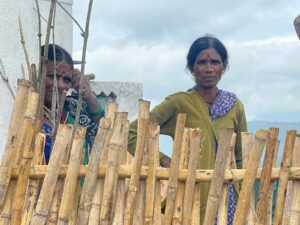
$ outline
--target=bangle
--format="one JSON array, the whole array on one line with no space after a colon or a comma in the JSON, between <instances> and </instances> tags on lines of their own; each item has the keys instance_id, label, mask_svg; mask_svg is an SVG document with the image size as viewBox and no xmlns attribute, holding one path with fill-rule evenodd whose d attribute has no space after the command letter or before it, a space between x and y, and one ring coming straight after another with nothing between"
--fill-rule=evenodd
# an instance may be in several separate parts
<instances>
[{"instance_id":1,"label":"bangle","mask_svg":"<svg viewBox=\"0 0 300 225\"><path fill-rule=\"evenodd\" d=\"M88 110L87 111L89 116L92 117L97 117L103 114L103 111L101 106L100 104L96 111L92 112Z\"/></svg>"}]
</instances>

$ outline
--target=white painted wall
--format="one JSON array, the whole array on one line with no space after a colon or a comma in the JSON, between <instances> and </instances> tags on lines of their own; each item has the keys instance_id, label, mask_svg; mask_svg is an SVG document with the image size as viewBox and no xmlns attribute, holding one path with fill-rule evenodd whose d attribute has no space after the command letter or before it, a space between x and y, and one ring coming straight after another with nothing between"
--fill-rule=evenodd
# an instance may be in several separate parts
<instances>
[{"instance_id":1,"label":"white painted wall","mask_svg":"<svg viewBox=\"0 0 300 225\"><path fill-rule=\"evenodd\" d=\"M37 63L38 59L38 23L35 0L0 0L0 13L1 17L0 24L0 57L4 65L6 73L13 88L15 91L17 79L21 77L21 65L22 63L26 70L26 64L22 46L20 42L20 38L18 20L19 15L21 15L24 29L25 41L26 41L31 63ZM6 139L13 104L13 100L4 82L0 78L0 155L2 154ZM72 49L73 28L72 21L62 10L58 5L57 7L55 30L55 42L63 47L71 53ZM50 4L50 0L39 0L40 10L44 18L48 18L48 13ZM72 8L73 0L61 0L65 8L72 14ZM42 20L42 27L43 38L46 28L46 22Z\"/></svg>"}]
</instances>

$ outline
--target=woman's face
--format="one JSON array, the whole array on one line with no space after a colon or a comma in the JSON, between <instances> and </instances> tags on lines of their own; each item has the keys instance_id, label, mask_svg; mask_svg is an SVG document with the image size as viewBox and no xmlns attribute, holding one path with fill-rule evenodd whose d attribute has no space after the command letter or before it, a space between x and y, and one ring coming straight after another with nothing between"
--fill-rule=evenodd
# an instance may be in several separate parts
<instances>
[{"instance_id":1,"label":"woman's face","mask_svg":"<svg viewBox=\"0 0 300 225\"><path fill-rule=\"evenodd\" d=\"M67 92L71 86L73 69L70 65L65 62L56 62L56 73L57 85L59 97L65 89ZM54 82L54 62L49 61L47 65L47 72L45 84L45 90L44 105L49 108L51 108L52 103L52 99Z\"/></svg>"},{"instance_id":2,"label":"woman's face","mask_svg":"<svg viewBox=\"0 0 300 225\"><path fill-rule=\"evenodd\" d=\"M193 68L193 75L197 84L199 88L209 88L216 87L217 84L221 78L221 76L226 67L223 63L219 54L214 48L210 48L203 50L197 55Z\"/></svg>"}]
</instances>

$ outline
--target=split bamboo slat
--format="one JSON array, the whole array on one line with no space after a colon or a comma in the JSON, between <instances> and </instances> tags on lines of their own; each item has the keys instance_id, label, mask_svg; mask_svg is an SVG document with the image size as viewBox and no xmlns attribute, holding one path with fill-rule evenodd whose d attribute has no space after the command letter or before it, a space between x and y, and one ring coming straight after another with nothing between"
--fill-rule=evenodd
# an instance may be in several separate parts
<instances>
[{"instance_id":1,"label":"split bamboo slat","mask_svg":"<svg viewBox=\"0 0 300 225\"><path fill-rule=\"evenodd\" d=\"M282 225L283 213L284 210L285 194L287 186L288 180L289 171L291 166L292 158L292 154L294 147L296 135L296 131L294 130L290 130L292 131L288 131L286 136L284 150L281 166L279 182L277 195L274 219L274 225Z\"/></svg>"},{"instance_id":2,"label":"split bamboo slat","mask_svg":"<svg viewBox=\"0 0 300 225\"><path fill-rule=\"evenodd\" d=\"M294 130L290 130L292 131L288 131L286 137L284 147L283 157L281 163L281 167L277 194L275 211L274 220L274 225L281 225L282 223L284 206L286 189L287 188L288 178L289 171L292 163L292 156L295 143L296 135L296 131Z\"/></svg>"},{"instance_id":3,"label":"split bamboo slat","mask_svg":"<svg viewBox=\"0 0 300 225\"><path fill-rule=\"evenodd\" d=\"M51 204L51 202L55 189L58 177L59 171L64 155L66 151L67 145L70 138L72 127L71 125L64 125L60 124L58 129L57 136L54 143L50 159L47 168L47 172L44 179L39 197L36 207L35 213L32 218L31 225L38 225L45 224Z\"/></svg>"},{"instance_id":4,"label":"split bamboo slat","mask_svg":"<svg viewBox=\"0 0 300 225\"><path fill-rule=\"evenodd\" d=\"M274 180L271 180L268 190L267 195L267 212L266 214L265 225L272 225L273 215L273 204L274 186ZM274 168L276 165L277 158L280 141L278 139L276 142L276 146L275 146L273 162L272 168ZM269 129L270 134L271 138L272 136L276 136L278 137L279 132L279 128L274 128L274 127Z\"/></svg>"},{"instance_id":5,"label":"split bamboo slat","mask_svg":"<svg viewBox=\"0 0 300 225\"><path fill-rule=\"evenodd\" d=\"M223 192L221 201L219 205L218 210L217 221L219 225L227 224L228 204L229 192L230 184L228 183L224 183L223 186ZM230 145L226 167L226 169L230 169L234 168L235 162L234 164L233 160L235 161L234 153L236 138L236 133L233 133Z\"/></svg>"},{"instance_id":6,"label":"split bamboo slat","mask_svg":"<svg viewBox=\"0 0 300 225\"><path fill-rule=\"evenodd\" d=\"M190 143L188 171L189 171L188 176L186 182L184 193L183 212L183 225L189 225L189 222L193 204L193 195L195 187L196 173L197 167L198 169L199 153L200 141L201 139L202 131L198 129L192 129L190 133Z\"/></svg>"},{"instance_id":7,"label":"split bamboo slat","mask_svg":"<svg viewBox=\"0 0 300 225\"><path fill-rule=\"evenodd\" d=\"M145 219L145 209L146 189L146 180L140 180L139 184L138 185L138 190L139 190L136 194L136 196L134 202L134 206L135 212L133 215L133 225L139 225L144 223ZM138 117L142 119L148 119L149 121L149 114L150 102L143 100L139 100L138 107ZM146 137L146 141L145 146L143 152L142 162L142 166L144 166L148 165L148 147L147 145L148 141ZM148 133L145 135L148 136Z\"/></svg>"},{"instance_id":8,"label":"split bamboo slat","mask_svg":"<svg viewBox=\"0 0 300 225\"><path fill-rule=\"evenodd\" d=\"M155 193L157 183L156 180L156 162L159 161L159 146L158 148L159 129L157 123L151 123L149 124L148 147L148 157L149 167L147 181L147 188L145 208L145 225L152 225L153 223L154 213L155 197L156 191Z\"/></svg>"},{"instance_id":9,"label":"split bamboo slat","mask_svg":"<svg viewBox=\"0 0 300 225\"><path fill-rule=\"evenodd\" d=\"M177 119L173 147L171 164L170 169L170 175L168 181L167 194L166 199L165 220L165 224L167 225L171 225L172 221L174 206L176 195L178 183L178 172L179 164L181 156L181 149L182 143L185 124L186 118L186 114L178 114Z\"/></svg>"},{"instance_id":10,"label":"split bamboo slat","mask_svg":"<svg viewBox=\"0 0 300 225\"><path fill-rule=\"evenodd\" d=\"M73 197L75 193L76 189L78 172L80 164L81 164L81 157L83 150L83 145L86 132L86 128L79 127L75 132L74 138L70 154L70 159L65 181L62 198L59 211L58 218L58 223L59 225L63 225L68 224L70 216L72 204L74 202Z\"/></svg>"},{"instance_id":11,"label":"split bamboo slat","mask_svg":"<svg viewBox=\"0 0 300 225\"><path fill-rule=\"evenodd\" d=\"M239 196L238 200L235 214L234 218L233 225L237 225L244 224L246 220L245 216L249 209L249 203L251 196L252 188L254 184L255 178L259 164L260 159L265 145L265 143L268 137L268 131L262 130L258 130L255 135L255 136L247 167L245 175L248 178L243 180L242 187Z\"/></svg>"},{"instance_id":12,"label":"split bamboo slat","mask_svg":"<svg viewBox=\"0 0 300 225\"><path fill-rule=\"evenodd\" d=\"M149 123L149 119L145 118L138 118L138 126L137 130L138 132L137 136L137 140L135 152L135 158L133 162L133 166L131 174L128 193L127 198L127 203L125 213L124 224L127 225L131 225L133 222L133 211L135 204L135 199L137 194L140 178L140 174L142 163L143 154L145 149L147 136Z\"/></svg>"},{"instance_id":13,"label":"split bamboo slat","mask_svg":"<svg viewBox=\"0 0 300 225\"><path fill-rule=\"evenodd\" d=\"M182 225L183 209L184 194L185 188L185 182L179 182L178 185L177 193L175 201L175 208L172 220L172 224L175 225ZM183 137L181 155L179 166L179 169L188 169L189 160L190 140L190 134L191 130L186 128L184 130Z\"/></svg>"},{"instance_id":14,"label":"split bamboo slat","mask_svg":"<svg viewBox=\"0 0 300 225\"><path fill-rule=\"evenodd\" d=\"M243 168L246 169L248 165L250 155L253 144L254 139L254 135L251 133L243 132L241 133L242 141L242 152L243 164ZM254 190L253 187L250 193L251 196L250 197L249 206L250 204L248 211L246 215L246 221L245 225L254 225L254 220L255 208L254 210L255 204Z\"/></svg>"},{"instance_id":15,"label":"split bamboo slat","mask_svg":"<svg viewBox=\"0 0 300 225\"><path fill-rule=\"evenodd\" d=\"M25 197L27 189L29 174L30 174L31 162L34 156L34 139L37 133L39 124L36 118L37 109L38 105L39 97L38 93L30 92L28 98L28 103L27 108L25 112L25 117L23 127L22 129L27 130L24 133L24 140L21 151L23 154L20 166L20 173L17 180L17 184L15 192L15 197L12 206L12 210L11 225L17 225L21 224L22 215L23 207L25 201Z\"/></svg>"},{"instance_id":16,"label":"split bamboo slat","mask_svg":"<svg viewBox=\"0 0 300 225\"><path fill-rule=\"evenodd\" d=\"M292 181L292 196L291 211L290 216L289 225L298 225L300 222L300 182L298 181ZM293 153L292 167L293 166L300 166L300 137L298 134L295 141L295 143Z\"/></svg>"},{"instance_id":17,"label":"split bamboo slat","mask_svg":"<svg viewBox=\"0 0 300 225\"><path fill-rule=\"evenodd\" d=\"M229 154L230 146L233 134L233 129L226 128L228 129L223 128L220 133L218 146L213 175L211 182L211 186L209 191L205 214L203 223L209 225L214 225L218 207L218 206L221 200L222 194L222 189L223 185L226 166Z\"/></svg>"},{"instance_id":18,"label":"split bamboo slat","mask_svg":"<svg viewBox=\"0 0 300 225\"><path fill-rule=\"evenodd\" d=\"M271 135L274 133L270 132L270 136L266 143L265 157L264 160L263 166L260 183L259 191L258 196L258 200L256 206L256 220L255 224L258 225L265 225L266 216L267 210L268 198L267 200L268 194L268 189L269 189L271 173L273 165L274 157L275 150L277 141L277 136Z\"/></svg>"},{"instance_id":19,"label":"split bamboo slat","mask_svg":"<svg viewBox=\"0 0 300 225\"><path fill-rule=\"evenodd\" d=\"M78 214L78 225L87 225L91 206L92 204L92 200L95 186L97 178L97 172L99 165L100 161L100 157L101 151L108 146L108 142L107 138L109 134L109 131L111 123L110 119L106 118L101 118L100 123L98 130L91 153L88 166L88 171L85 177L84 184L82 190L79 207Z\"/></svg>"},{"instance_id":20,"label":"split bamboo slat","mask_svg":"<svg viewBox=\"0 0 300 225\"><path fill-rule=\"evenodd\" d=\"M22 126L24 120L24 116L27 105L29 91L30 85L31 87L31 82L26 80L18 80L17 85L17 90L14 104L10 123L8 132L8 136L6 144L4 149L2 158L0 166L0 209L2 209L10 180L11 176L12 168L14 165L14 160L17 156L18 149L17 147L18 139L23 138L19 135L18 135Z\"/></svg>"},{"instance_id":21,"label":"split bamboo slat","mask_svg":"<svg viewBox=\"0 0 300 225\"><path fill-rule=\"evenodd\" d=\"M103 193L104 183L104 179L99 177L96 181L94 194L93 196L91 208L89 218L89 225L98 225L99 223L100 211ZM114 102L110 102L108 106L107 114L107 118L109 118L111 122L111 124L109 134L107 138L108 140L106 141L109 141L112 131L112 127L113 129L115 119L115 115L118 109L118 105ZM107 147L103 149L100 155L100 165L106 165L108 160L108 145Z\"/></svg>"},{"instance_id":22,"label":"split bamboo slat","mask_svg":"<svg viewBox=\"0 0 300 225\"><path fill-rule=\"evenodd\" d=\"M113 203L115 203L112 208L110 217L113 218L112 225L118 225L123 223L124 219L125 199L125 194L126 190L125 183L125 178L119 178L117 182L117 192L114 199L113 198ZM123 145L123 149L127 149L128 143L129 125L129 124L128 120L125 127ZM126 164L127 158L127 153L126 151L122 151L119 155L118 160L119 165L124 164Z\"/></svg>"},{"instance_id":23,"label":"split bamboo slat","mask_svg":"<svg viewBox=\"0 0 300 225\"><path fill-rule=\"evenodd\" d=\"M27 194L26 199L26 201L24 205L24 211L23 213L21 225L29 225L33 214L34 206L35 208L38 193L39 183L39 179L35 179L35 180L30 179L29 182ZM34 159L31 165L34 167L36 165L40 165L43 163L44 153L45 140L46 138L45 134L41 132L39 132L36 137L35 142Z\"/></svg>"},{"instance_id":24,"label":"split bamboo slat","mask_svg":"<svg viewBox=\"0 0 300 225\"><path fill-rule=\"evenodd\" d=\"M101 205L100 218L100 224L106 224L111 223L112 219L110 216L110 212L112 204L113 199L116 194L116 188L118 177L118 155L123 151L127 151L124 149L123 142L126 129L127 119L128 113L116 113L114 125L111 137L108 148L109 149L108 154L108 158L106 174L104 183L103 196Z\"/></svg>"}]
</instances>

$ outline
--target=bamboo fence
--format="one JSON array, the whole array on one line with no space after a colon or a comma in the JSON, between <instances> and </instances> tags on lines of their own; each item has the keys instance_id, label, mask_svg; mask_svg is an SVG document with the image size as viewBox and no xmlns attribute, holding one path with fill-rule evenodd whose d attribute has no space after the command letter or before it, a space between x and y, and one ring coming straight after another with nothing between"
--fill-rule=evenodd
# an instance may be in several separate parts
<instances>
[{"instance_id":1,"label":"bamboo fence","mask_svg":"<svg viewBox=\"0 0 300 225\"><path fill-rule=\"evenodd\" d=\"M134 159L127 161L127 143L129 128L126 112L117 112L117 104L110 104L107 117L100 120L98 132L90 156L88 165L82 165L83 147L85 129L78 127L72 140L72 125L59 125L48 166L43 163L43 150L45 142L45 134L37 129L41 123L37 118L38 94L33 92L28 81L19 80L15 103L7 139L0 168L0 224L41 225L45 224L70 225L144 224L148 225L181 224L199 224L202 216L203 224L220 225L227 224L228 190L231 183L241 184L234 221L234 225L255 224L272 225L272 199L274 182L279 181L273 224L300 224L300 182L300 166L299 162L300 148L300 137L295 130L287 132L281 166L275 169L279 141L278 136L278 129L259 130L254 134L242 133L242 141L244 168L235 170L234 148L236 136L231 128L221 129L214 170L203 170L200 166L202 131L185 127L186 114L178 114L173 148L172 159L170 168L159 167L159 126L149 121L149 103L140 100L137 141ZM211 182L205 215L200 215L200 204L201 182ZM160 181L168 181L165 205L165 215L161 214L162 200L160 190ZM257 204L254 203L254 180L261 180ZM264 155L263 167L259 168L262 155ZM291 186L289 193L286 191L289 181ZM287 194L292 201L286 202Z\"/></svg>"}]
</instances>

